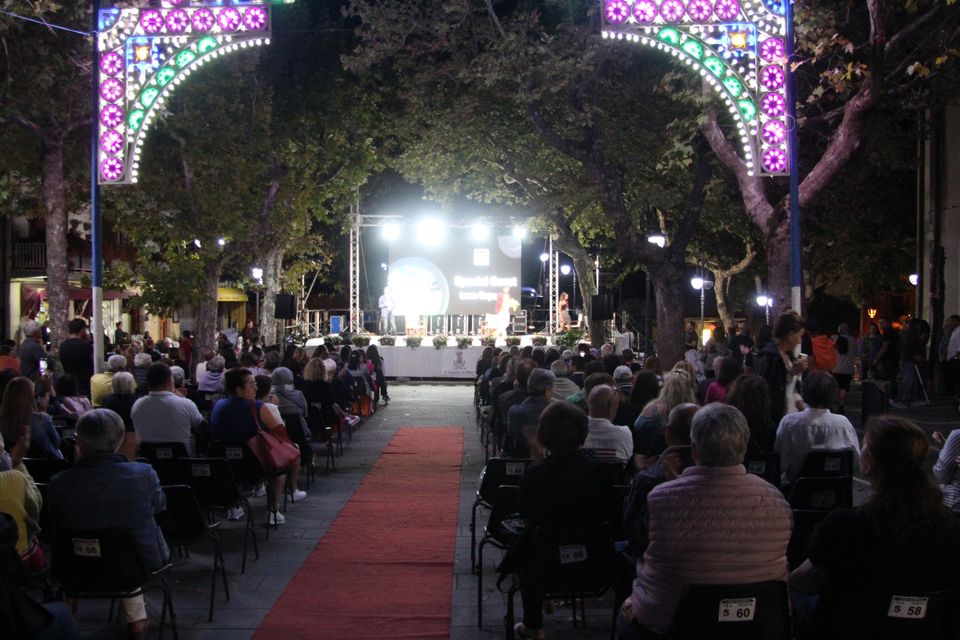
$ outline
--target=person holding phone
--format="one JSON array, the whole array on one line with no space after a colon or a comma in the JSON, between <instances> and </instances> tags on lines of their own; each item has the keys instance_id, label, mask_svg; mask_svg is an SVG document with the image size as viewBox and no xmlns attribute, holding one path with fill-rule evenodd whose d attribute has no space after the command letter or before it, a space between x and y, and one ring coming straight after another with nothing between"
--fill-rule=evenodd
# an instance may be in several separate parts
<instances>
[{"instance_id":1,"label":"person holding phone","mask_svg":"<svg viewBox=\"0 0 960 640\"><path fill-rule=\"evenodd\" d=\"M19 347L20 371L21 375L35 382L43 375L40 362L44 361L45 368L47 354L42 343L42 331L39 323L34 320L26 320L21 327L24 338Z\"/></svg>"}]
</instances>

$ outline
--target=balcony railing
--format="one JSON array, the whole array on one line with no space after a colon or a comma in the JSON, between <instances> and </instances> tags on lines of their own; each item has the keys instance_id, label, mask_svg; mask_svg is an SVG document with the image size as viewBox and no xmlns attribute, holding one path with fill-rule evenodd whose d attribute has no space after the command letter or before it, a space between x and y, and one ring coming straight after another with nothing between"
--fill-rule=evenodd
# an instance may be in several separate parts
<instances>
[{"instance_id":1,"label":"balcony railing","mask_svg":"<svg viewBox=\"0 0 960 640\"><path fill-rule=\"evenodd\" d=\"M12 245L12 268L16 270L46 270L47 266L45 242L29 242L25 243L15 242ZM90 256L68 255L68 270L73 271L91 271Z\"/></svg>"}]
</instances>

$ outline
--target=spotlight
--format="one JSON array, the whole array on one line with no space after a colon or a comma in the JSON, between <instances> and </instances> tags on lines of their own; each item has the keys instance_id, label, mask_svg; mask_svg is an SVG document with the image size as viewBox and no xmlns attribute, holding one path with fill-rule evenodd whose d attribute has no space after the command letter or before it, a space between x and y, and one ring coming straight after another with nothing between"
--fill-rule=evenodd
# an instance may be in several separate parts
<instances>
[{"instance_id":1,"label":"spotlight","mask_svg":"<svg viewBox=\"0 0 960 640\"><path fill-rule=\"evenodd\" d=\"M548 253L545 252L540 254L539 258L542 263L545 263L549 261L550 257Z\"/></svg>"},{"instance_id":2,"label":"spotlight","mask_svg":"<svg viewBox=\"0 0 960 640\"><path fill-rule=\"evenodd\" d=\"M916 286L917 286L919 281L919 277L918 274L909 274L908 279L911 285Z\"/></svg>"},{"instance_id":3,"label":"spotlight","mask_svg":"<svg viewBox=\"0 0 960 640\"><path fill-rule=\"evenodd\" d=\"M444 239L446 228L443 222L437 219L428 218L420 221L417 227L417 238L420 243L427 246L435 246L441 243Z\"/></svg>"},{"instance_id":4,"label":"spotlight","mask_svg":"<svg viewBox=\"0 0 960 640\"><path fill-rule=\"evenodd\" d=\"M389 242L396 240L400 237L400 228L398 224L391 223L383 226L382 234L385 240Z\"/></svg>"},{"instance_id":5,"label":"spotlight","mask_svg":"<svg viewBox=\"0 0 960 640\"><path fill-rule=\"evenodd\" d=\"M704 286L704 282L703 278L699 277L695 277L691 279L691 286L696 290L701 290Z\"/></svg>"},{"instance_id":6,"label":"spotlight","mask_svg":"<svg viewBox=\"0 0 960 640\"><path fill-rule=\"evenodd\" d=\"M756 302L758 306L762 307L766 307L770 302L769 298L765 295L758 295L756 298Z\"/></svg>"},{"instance_id":7,"label":"spotlight","mask_svg":"<svg viewBox=\"0 0 960 640\"><path fill-rule=\"evenodd\" d=\"M561 274L565 276L570 274L572 269L570 265L568 264L564 264L560 266L559 270Z\"/></svg>"},{"instance_id":8,"label":"spotlight","mask_svg":"<svg viewBox=\"0 0 960 640\"><path fill-rule=\"evenodd\" d=\"M222 237L218 239L218 245L222 247L225 246L226 242L225 238L222 238Z\"/></svg>"},{"instance_id":9,"label":"spotlight","mask_svg":"<svg viewBox=\"0 0 960 640\"><path fill-rule=\"evenodd\" d=\"M487 240L490 234L490 229L488 225L477 223L471 226L471 237L475 240L480 241Z\"/></svg>"},{"instance_id":10,"label":"spotlight","mask_svg":"<svg viewBox=\"0 0 960 640\"><path fill-rule=\"evenodd\" d=\"M518 225L514 227L512 233L514 237L523 240L527 235L527 230L524 226Z\"/></svg>"},{"instance_id":11,"label":"spotlight","mask_svg":"<svg viewBox=\"0 0 960 640\"><path fill-rule=\"evenodd\" d=\"M260 283L262 284L263 273L263 269L258 267L253 267L251 270L251 276Z\"/></svg>"}]
</instances>

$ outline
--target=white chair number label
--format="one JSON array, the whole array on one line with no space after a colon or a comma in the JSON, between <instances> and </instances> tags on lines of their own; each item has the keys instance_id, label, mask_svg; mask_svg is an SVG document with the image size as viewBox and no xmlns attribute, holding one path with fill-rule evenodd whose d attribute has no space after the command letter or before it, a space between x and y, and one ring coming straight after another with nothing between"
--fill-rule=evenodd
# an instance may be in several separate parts
<instances>
[{"instance_id":1,"label":"white chair number label","mask_svg":"<svg viewBox=\"0 0 960 640\"><path fill-rule=\"evenodd\" d=\"M825 491L821 492L814 492L810 501L812 507L818 509L828 509L834 507L836 504L837 499L834 491Z\"/></svg>"},{"instance_id":2,"label":"white chair number label","mask_svg":"<svg viewBox=\"0 0 960 640\"><path fill-rule=\"evenodd\" d=\"M507 476L514 477L523 476L525 471L525 465L522 463L506 463L505 468L505 472Z\"/></svg>"},{"instance_id":3,"label":"white chair number label","mask_svg":"<svg viewBox=\"0 0 960 640\"><path fill-rule=\"evenodd\" d=\"M887 615L888 617L906 619L923 619L926 617L928 598L924 597L916 597L894 596L891 599L890 606Z\"/></svg>"},{"instance_id":4,"label":"white chair number label","mask_svg":"<svg viewBox=\"0 0 960 640\"><path fill-rule=\"evenodd\" d=\"M243 455L242 448L236 447L226 447L226 458L232 460L238 460L242 459Z\"/></svg>"},{"instance_id":5,"label":"white chair number label","mask_svg":"<svg viewBox=\"0 0 960 640\"><path fill-rule=\"evenodd\" d=\"M562 565L577 563L587 560L588 555L586 546L582 545L568 545L559 547L560 561Z\"/></svg>"},{"instance_id":6,"label":"white chair number label","mask_svg":"<svg viewBox=\"0 0 960 640\"><path fill-rule=\"evenodd\" d=\"M824 471L829 472L835 472L841 470L841 458L826 458L824 461Z\"/></svg>"},{"instance_id":7,"label":"white chair number label","mask_svg":"<svg viewBox=\"0 0 960 640\"><path fill-rule=\"evenodd\" d=\"M719 622L745 622L754 620L756 605L756 598L742 598L740 599L721 599L719 605L719 613L718 618Z\"/></svg>"},{"instance_id":8,"label":"white chair number label","mask_svg":"<svg viewBox=\"0 0 960 640\"><path fill-rule=\"evenodd\" d=\"M757 461L752 461L748 462L748 473L756 475L760 475L766 472L766 462L761 460Z\"/></svg>"},{"instance_id":9,"label":"white chair number label","mask_svg":"<svg viewBox=\"0 0 960 640\"><path fill-rule=\"evenodd\" d=\"M210 465L206 464L192 464L191 467L191 475L194 477L211 477L211 470Z\"/></svg>"},{"instance_id":10,"label":"white chair number label","mask_svg":"<svg viewBox=\"0 0 960 640\"><path fill-rule=\"evenodd\" d=\"M173 459L173 453L172 449L168 448L158 448L156 451L156 455L157 459Z\"/></svg>"},{"instance_id":11,"label":"white chair number label","mask_svg":"<svg viewBox=\"0 0 960 640\"><path fill-rule=\"evenodd\" d=\"M78 557L93 557L97 558L101 557L101 549L99 539L85 539L73 538L72 540L74 552L74 555Z\"/></svg>"}]
</instances>

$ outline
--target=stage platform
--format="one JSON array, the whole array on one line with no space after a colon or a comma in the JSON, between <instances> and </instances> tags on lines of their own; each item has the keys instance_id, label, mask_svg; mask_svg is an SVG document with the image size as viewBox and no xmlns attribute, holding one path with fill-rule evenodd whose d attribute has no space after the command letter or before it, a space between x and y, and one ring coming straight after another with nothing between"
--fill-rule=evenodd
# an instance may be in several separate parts
<instances>
[{"instance_id":1,"label":"stage platform","mask_svg":"<svg viewBox=\"0 0 960 640\"><path fill-rule=\"evenodd\" d=\"M383 361L385 375L389 378L454 379L473 380L476 376L476 366L483 350L479 337L472 337L473 346L462 349L457 346L457 337L448 337L447 347L437 348L433 345L433 336L424 336L420 346L415 348L407 346L405 336L397 336L395 346L379 345L380 336L371 336L371 344L376 344ZM323 344L325 338L311 338L306 343L306 347L311 348ZM519 336L521 347L532 345L532 335ZM506 339L500 337L495 345L506 349ZM551 342L548 337L548 347Z\"/></svg>"}]
</instances>

